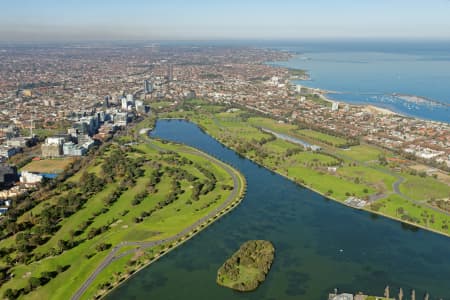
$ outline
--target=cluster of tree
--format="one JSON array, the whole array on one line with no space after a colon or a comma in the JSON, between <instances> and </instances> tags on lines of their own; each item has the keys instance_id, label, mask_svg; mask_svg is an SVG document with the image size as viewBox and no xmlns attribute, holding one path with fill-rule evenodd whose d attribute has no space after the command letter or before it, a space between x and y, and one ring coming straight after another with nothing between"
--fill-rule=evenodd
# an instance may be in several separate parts
<instances>
[{"instance_id":1,"label":"cluster of tree","mask_svg":"<svg viewBox=\"0 0 450 300\"><path fill-rule=\"evenodd\" d=\"M104 251L111 248L112 244L108 243L102 243L98 244L95 248L98 252Z\"/></svg>"},{"instance_id":2,"label":"cluster of tree","mask_svg":"<svg viewBox=\"0 0 450 300\"><path fill-rule=\"evenodd\" d=\"M4 291L3 297L8 300L17 299L23 295L25 295L29 293L35 289L41 286L45 285L59 274L67 270L71 265L62 266L58 265L56 271L47 271L41 272L40 277L30 277L28 280L27 286L23 288L19 289L12 289L10 288Z\"/></svg>"},{"instance_id":3,"label":"cluster of tree","mask_svg":"<svg viewBox=\"0 0 450 300\"><path fill-rule=\"evenodd\" d=\"M410 169L410 175L417 176L419 176L423 178L427 176L427 173L424 171L418 171L414 169Z\"/></svg>"},{"instance_id":4,"label":"cluster of tree","mask_svg":"<svg viewBox=\"0 0 450 300\"><path fill-rule=\"evenodd\" d=\"M102 172L107 182L112 182L118 179L118 178L122 178L126 181L134 182L139 177L143 176L144 170L141 168L145 161L146 160L142 157L135 159L128 157L124 151L120 148L115 148L110 150L104 161L102 165Z\"/></svg>"},{"instance_id":5,"label":"cluster of tree","mask_svg":"<svg viewBox=\"0 0 450 300\"><path fill-rule=\"evenodd\" d=\"M107 231L109 227L105 225L98 228L94 227L93 227L88 231L87 238L90 239L91 239Z\"/></svg>"},{"instance_id":6,"label":"cluster of tree","mask_svg":"<svg viewBox=\"0 0 450 300\"><path fill-rule=\"evenodd\" d=\"M256 157L260 159L265 159L269 154L266 149L264 149L260 143L260 142L255 139L251 139L250 141L246 141L242 139L238 139L240 140L235 144L234 148L235 148L237 152L242 153L254 152Z\"/></svg>"},{"instance_id":7,"label":"cluster of tree","mask_svg":"<svg viewBox=\"0 0 450 300\"><path fill-rule=\"evenodd\" d=\"M37 259L40 259L46 255L32 255L32 251L37 247L47 242L53 233L57 231L60 227L59 223L64 219L76 212L85 202L87 199L70 191L66 196L59 197L56 204L50 206L43 209L39 215L33 218L33 223L28 221L22 222L15 226L11 226L10 230L16 234L15 243L15 249L18 253L12 262L27 263Z\"/></svg>"},{"instance_id":8,"label":"cluster of tree","mask_svg":"<svg viewBox=\"0 0 450 300\"><path fill-rule=\"evenodd\" d=\"M259 240L252 240L244 243L237 252L220 267L217 274L217 282L220 284L224 284L225 282L229 282L231 288L241 291L248 291L256 289L260 282L264 281L265 277L269 270L274 258L274 254L275 250L273 246L269 241ZM240 277L240 268L252 269L251 276ZM251 272L246 272L246 276Z\"/></svg>"},{"instance_id":9,"label":"cluster of tree","mask_svg":"<svg viewBox=\"0 0 450 300\"><path fill-rule=\"evenodd\" d=\"M158 209L160 209L172 203L176 200L178 200L180 194L184 193L184 190L181 189L181 185L179 181L174 179L172 182L171 187L171 191L166 200L160 201L158 203Z\"/></svg>"},{"instance_id":10,"label":"cluster of tree","mask_svg":"<svg viewBox=\"0 0 450 300\"><path fill-rule=\"evenodd\" d=\"M113 192L104 199L104 203L106 206L110 206L118 200L123 193L125 191L129 188L128 187L124 185L119 185Z\"/></svg>"},{"instance_id":11,"label":"cluster of tree","mask_svg":"<svg viewBox=\"0 0 450 300\"><path fill-rule=\"evenodd\" d=\"M0 220L0 238L3 239L15 235L15 242L12 246L0 249L0 256L5 264L7 270L16 263L30 263L52 255L57 255L67 249L74 247L76 244L72 239L78 231L71 231L74 233L69 241L63 240L58 241L58 249L52 248L43 253L33 252L37 247L47 242L51 237L60 227L60 222L74 213L87 201L89 193L98 191L102 185L102 180L89 174L84 174L81 178L80 190L86 194L75 192L78 184L64 181L69 177L76 173L83 167L90 163L100 149L96 149L90 152L86 158L82 160L76 160L65 169L57 178L45 181L40 188L32 192L13 199L12 204L5 217ZM39 214L34 215L31 210L38 204L51 198L55 199L56 203L45 203L42 210ZM36 286L37 280L34 278L32 284L27 288L19 291L11 290L9 293L20 295L25 291L29 291L32 287ZM5 281L10 279L6 272L0 271L0 284ZM43 284L49 276L44 272L38 281ZM27 213L21 222L18 221L20 217Z\"/></svg>"},{"instance_id":12,"label":"cluster of tree","mask_svg":"<svg viewBox=\"0 0 450 300\"><path fill-rule=\"evenodd\" d=\"M93 173L89 173L85 171L80 178L78 185L79 188L82 193L87 195L88 196L92 195L101 191L102 191L105 185L105 180L99 177Z\"/></svg>"},{"instance_id":13,"label":"cluster of tree","mask_svg":"<svg viewBox=\"0 0 450 300\"><path fill-rule=\"evenodd\" d=\"M221 199L221 195L217 195L213 200L208 202L209 203L206 203L199 208L196 209L196 211L200 211L204 209L206 209L212 205L216 203Z\"/></svg>"},{"instance_id":14,"label":"cluster of tree","mask_svg":"<svg viewBox=\"0 0 450 300\"><path fill-rule=\"evenodd\" d=\"M196 181L198 178L187 171L179 167L166 167L165 170L167 174L168 175L176 179L177 180L186 180L192 182Z\"/></svg>"},{"instance_id":15,"label":"cluster of tree","mask_svg":"<svg viewBox=\"0 0 450 300\"><path fill-rule=\"evenodd\" d=\"M286 158L287 157L290 157L301 152L303 152L303 149L299 148L301 147L297 147L295 148L288 148L285 153Z\"/></svg>"},{"instance_id":16,"label":"cluster of tree","mask_svg":"<svg viewBox=\"0 0 450 300\"><path fill-rule=\"evenodd\" d=\"M149 194L148 191L145 190L135 195L131 203L134 206L139 205L148 195Z\"/></svg>"},{"instance_id":17,"label":"cluster of tree","mask_svg":"<svg viewBox=\"0 0 450 300\"><path fill-rule=\"evenodd\" d=\"M438 207L443 210L449 212L450 212L450 201L446 200L442 200L430 199L428 202L432 205Z\"/></svg>"},{"instance_id":18,"label":"cluster of tree","mask_svg":"<svg viewBox=\"0 0 450 300\"><path fill-rule=\"evenodd\" d=\"M388 163L387 159L385 155L380 154L378 157L378 161L380 165L385 166L389 165L388 164Z\"/></svg>"}]
</instances>

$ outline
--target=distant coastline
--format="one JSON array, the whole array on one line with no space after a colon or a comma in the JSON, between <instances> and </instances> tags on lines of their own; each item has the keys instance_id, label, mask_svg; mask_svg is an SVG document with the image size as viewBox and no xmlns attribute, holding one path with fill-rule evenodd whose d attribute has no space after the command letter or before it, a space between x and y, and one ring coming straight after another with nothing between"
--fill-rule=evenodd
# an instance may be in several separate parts
<instances>
[{"instance_id":1,"label":"distant coastline","mask_svg":"<svg viewBox=\"0 0 450 300\"><path fill-rule=\"evenodd\" d=\"M307 67L303 67L295 66L295 59L308 62L313 59L304 59L305 54L297 50L290 50L291 58L287 60L265 62L270 66L282 68L286 69L291 72L296 70L306 76L291 76L290 80L292 84L296 85L301 84L303 87L315 90L321 94L325 100L363 107L368 107L369 111L379 110L381 113L385 113L393 114L405 117L441 123L450 124L450 119L447 118L450 116L450 103L446 103L445 101L437 100L431 97L418 94L405 92L370 92L366 93L346 91L343 86L343 91L336 87L330 89L323 86L310 86L307 81L311 82L315 71ZM377 99L374 101L369 100L372 97ZM339 97L332 97L337 94ZM322 68L322 76L324 72ZM448 114L444 113L448 110ZM346 97L347 93L350 96Z\"/></svg>"}]
</instances>

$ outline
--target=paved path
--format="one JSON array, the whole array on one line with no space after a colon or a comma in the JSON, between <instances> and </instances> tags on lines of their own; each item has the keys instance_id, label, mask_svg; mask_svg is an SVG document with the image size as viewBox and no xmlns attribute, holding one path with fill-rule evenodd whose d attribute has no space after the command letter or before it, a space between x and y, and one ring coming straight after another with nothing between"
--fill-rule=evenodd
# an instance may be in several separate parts
<instances>
[{"instance_id":1,"label":"paved path","mask_svg":"<svg viewBox=\"0 0 450 300\"><path fill-rule=\"evenodd\" d=\"M208 160L213 163L219 164L232 177L233 183L233 188L232 192L220 206L179 233L173 236L163 239L147 242L131 242L125 241L120 243L113 248L108 255L81 286L72 297L71 300L79 300L83 294L100 273L110 264L116 260L125 256L133 253L141 249L145 249L166 243L175 241L181 238L222 211L235 200L239 193L241 182L235 171L228 165L219 160L208 155L200 151L192 149L181 151L181 152L198 155ZM118 251L122 248L128 246L138 246L138 248L132 249L129 250L117 255ZM168 151L160 147L150 142L151 146L160 151Z\"/></svg>"}]
</instances>

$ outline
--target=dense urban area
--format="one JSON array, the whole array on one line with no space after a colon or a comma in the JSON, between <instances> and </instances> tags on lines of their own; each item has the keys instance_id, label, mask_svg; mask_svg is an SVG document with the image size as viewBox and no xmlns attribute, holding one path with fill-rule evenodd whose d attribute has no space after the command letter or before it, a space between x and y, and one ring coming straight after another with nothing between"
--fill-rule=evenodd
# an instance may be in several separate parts
<instances>
[{"instance_id":1,"label":"dense urban area","mask_svg":"<svg viewBox=\"0 0 450 300\"><path fill-rule=\"evenodd\" d=\"M104 174L115 174L120 156L110 158L124 149L107 143L114 137L121 136L126 140L123 146L132 152L147 152L153 155L153 165L167 165L166 173L173 177L174 199L181 194L177 176L185 171L175 171L174 162L206 180L200 186L194 177L188 180L200 193L211 193L216 197L198 210L218 205L217 201L226 197L215 195L217 179L185 150L185 157L167 154L158 157L156 151L137 144L138 137L154 124L136 125L159 114L164 117L186 117L201 125L212 135L231 148L297 182L359 209L366 208L449 236L450 192L450 124L402 116L388 110L366 105L352 105L327 99L327 91L307 87L307 71L281 68L267 62L285 61L295 54L281 51L240 47L219 47L170 46L153 43L128 46L117 43L111 45L73 44L69 46L0 46L0 189L0 220L3 238L11 241L0 245L0 250L8 260L0 263L0 286L8 280L9 271L14 264L35 262L50 255L58 255L78 245L71 242L77 234L71 233L71 239L54 243L59 246L31 254L24 242L30 237L28 229L39 223L33 215L22 216L27 210L20 206L20 201L33 193L35 199L51 191L52 180L71 175L91 161L95 161L94 153L100 157ZM425 205L410 195L413 206L423 205L430 210L418 217L405 217L405 204L391 212L384 212L377 202L393 194L403 197L407 193L399 191L402 180L388 179L389 187L370 185L371 178L364 178L366 169L352 181L348 191L326 188L295 176L289 166L281 166L300 151L286 147L282 153L266 151L263 145L277 138L290 143L303 145L305 149L324 160L324 165L316 157L304 164L308 168L347 180L340 170L344 165L370 167L372 161L376 161L379 173L395 172L432 180L430 186L438 185L436 196L426 194ZM85 173L77 179L87 186L64 183L57 189L72 206L70 211L46 212L71 216L91 195L102 191L99 185L111 184L109 191L117 198L125 192L117 178L99 178L91 173ZM201 116L223 124L222 130L236 118L256 124L262 139L238 145L232 128L216 134L214 124L202 123ZM125 159L120 182L141 180L135 172L149 172L139 154ZM345 152L352 147L362 145L382 149L373 157L359 161L348 159ZM7 289L3 297L13 299L19 295L30 293L44 282L36 279L21 290ZM59 265L44 277L49 281L71 265ZM68 190L74 186L87 196L76 201ZM221 174L226 179L221 192L233 190L231 178ZM139 204L148 194L135 194L133 206ZM135 224L144 221L152 211L133 218ZM285 126L303 131L295 138L288 135L294 131ZM108 229L100 227L88 239ZM111 245L102 244L98 251L108 250ZM161 174L152 174L153 180L160 180ZM109 286L100 284L100 291L106 291ZM354 299L338 297L336 292L330 299ZM45 245L46 241L34 241L35 245ZM106 227L118 225L113 219ZM159 205L154 211L162 209L168 203ZM59 228L46 228L55 234ZM159 142L155 147L169 147ZM47 216L50 223L57 216ZM22 226L14 225L19 218ZM22 232L12 241L11 236ZM196 110L203 113L194 116Z\"/></svg>"}]
</instances>

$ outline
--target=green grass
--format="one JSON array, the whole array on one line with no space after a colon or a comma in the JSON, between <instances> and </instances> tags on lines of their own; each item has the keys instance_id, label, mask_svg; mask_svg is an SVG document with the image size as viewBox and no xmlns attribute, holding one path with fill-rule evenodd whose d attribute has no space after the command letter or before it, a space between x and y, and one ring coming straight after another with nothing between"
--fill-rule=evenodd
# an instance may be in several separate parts
<instances>
[{"instance_id":1,"label":"green grass","mask_svg":"<svg viewBox=\"0 0 450 300\"><path fill-rule=\"evenodd\" d=\"M445 213L431 209L431 208L421 205L415 204L397 195L391 195L383 199L379 200L373 205L370 207L376 207L375 211L399 219L403 219L407 221L411 218L413 219L412 223L419 225L438 231L450 234L450 230L442 226L446 225L450 226L450 221L448 217ZM408 216L408 219L405 218L404 215Z\"/></svg>"},{"instance_id":2,"label":"green grass","mask_svg":"<svg viewBox=\"0 0 450 300\"><path fill-rule=\"evenodd\" d=\"M348 142L344 139L339 137L332 136L327 134L312 130L308 129L302 129L295 132L303 136L305 136L313 139L319 141L330 144L336 146L342 145Z\"/></svg>"},{"instance_id":3,"label":"green grass","mask_svg":"<svg viewBox=\"0 0 450 300\"><path fill-rule=\"evenodd\" d=\"M363 144L362 145L354 146L348 149L349 150L338 149L337 152L338 153L342 155L347 156L354 160L362 162L372 161L374 160L378 160L380 154L381 155L382 155L386 153L386 151L382 150L377 147L369 145Z\"/></svg>"},{"instance_id":4,"label":"green grass","mask_svg":"<svg viewBox=\"0 0 450 300\"><path fill-rule=\"evenodd\" d=\"M276 139L276 140L264 144L263 148L272 153L278 155L284 155L288 149L294 149L299 148L298 146L286 141L280 139Z\"/></svg>"},{"instance_id":5,"label":"green grass","mask_svg":"<svg viewBox=\"0 0 450 300\"><path fill-rule=\"evenodd\" d=\"M46 285L24 296L28 299L69 299L79 286L93 271L109 251L98 252L95 248L101 242L109 243L115 245L123 241L147 241L171 236L181 231L216 208L227 198L231 191L226 191L221 188L223 184L233 185L233 180L221 165L211 162L197 154L193 149L180 145L168 144L152 141L156 146L173 151L189 159L214 173L218 182L215 189L190 205L185 203L191 198L191 183L185 180L181 180L181 188L186 192L179 196L179 199L159 210L139 223L134 222L134 217L139 217L142 212L152 209L160 200L165 200L170 191L172 177L163 175L161 182L156 185L157 192L150 195L139 204L135 206L131 206L132 199L148 185L150 178L151 166L144 165L145 175L137 179L136 184L122 194L118 200L108 207L108 211L95 217L92 224L75 240L81 240L85 239L90 228L111 224L108 231L90 240L86 240L74 248L65 251L60 255L46 258L28 265L18 265L13 268L14 279L7 282L0 289L0 296L8 288L18 289L26 285L29 276L39 277L41 272L55 270L57 265L72 265L69 269L52 280ZM106 185L104 190L90 198L83 208L60 223L61 227L52 237L49 241L35 249L33 253L46 253L51 248L56 248L60 239L66 240L70 239L70 231L77 229L82 222L86 221L101 209L105 207L103 201L116 187L117 183L111 183ZM146 143L135 146L146 154L129 153L134 156L144 155L154 160L160 160L160 153ZM202 180L207 179L193 164L180 167ZM102 161L98 159L88 166L87 171L100 173L100 164L94 165ZM55 200L50 198L33 209L37 215L46 203L50 203ZM1 242L2 246L14 243L14 237ZM110 276L109 271L105 271L101 274L100 279ZM77 179L84 170L80 170L71 180ZM120 215L125 209L130 211L124 216ZM87 258L85 254L94 254L92 258ZM164 166L168 163L161 161Z\"/></svg>"},{"instance_id":6,"label":"green grass","mask_svg":"<svg viewBox=\"0 0 450 300\"><path fill-rule=\"evenodd\" d=\"M450 197L450 190L449 186L431 177L423 178L395 172L388 166L381 166L378 162L380 156L391 157L397 157L394 153L369 144L363 144L345 149L341 149L335 146L346 140L311 130L299 130L296 125L283 123L267 117L253 116L251 112L242 109L234 113L226 112L216 113L203 109L209 105L203 104L201 108L197 108L192 111L184 111L179 117L185 117L197 123L211 135L226 145L250 159L311 188L320 193L341 201L353 194L362 198L376 194L386 195L400 199L412 208L415 203L396 194L392 185L402 176L406 177L407 181L400 185L400 191L410 199L424 201L433 198L438 199ZM257 127L263 127L281 133L296 137L312 143L327 142L323 146L323 153L315 153L304 151L290 156L286 155L288 150L299 149L299 146L279 139L261 145L255 145L254 141L261 141ZM327 166L339 166L336 173L327 170ZM395 217L395 212L388 209L384 214ZM251 150L241 146L248 142L253 145ZM437 226L435 230L448 234L448 232ZM449 216L442 216L445 218L450 220ZM325 155L325 152L333 155Z\"/></svg>"},{"instance_id":7,"label":"green grass","mask_svg":"<svg viewBox=\"0 0 450 300\"><path fill-rule=\"evenodd\" d=\"M431 177L423 177L403 174L406 179L406 181L400 185L400 191L407 196L415 200L426 201L432 199L432 198L437 199L447 198L450 197L450 186L447 185Z\"/></svg>"},{"instance_id":8,"label":"green grass","mask_svg":"<svg viewBox=\"0 0 450 300\"><path fill-rule=\"evenodd\" d=\"M289 162L294 162L302 164L308 163L314 165L328 166L329 165L335 165L339 164L339 161L333 157L324 154L311 152L302 152L297 154L293 155L291 159L289 159Z\"/></svg>"},{"instance_id":9,"label":"green grass","mask_svg":"<svg viewBox=\"0 0 450 300\"><path fill-rule=\"evenodd\" d=\"M360 165L356 166L345 166L338 169L337 174L341 175L351 180L359 179L365 183L374 187L378 187L380 191L387 192L392 190L392 186L398 179L394 176L386 173L376 169L370 168L363 166Z\"/></svg>"},{"instance_id":10,"label":"green grass","mask_svg":"<svg viewBox=\"0 0 450 300\"><path fill-rule=\"evenodd\" d=\"M374 193L374 189L363 184L359 184L331 175L317 171L313 171L309 168L296 166L297 167L288 167L286 175L291 178L292 178L296 181L302 181L309 187L323 194L327 194L329 191L333 191L329 196L342 201L348 198L347 193L361 198ZM367 187L368 193L363 192Z\"/></svg>"}]
</instances>

